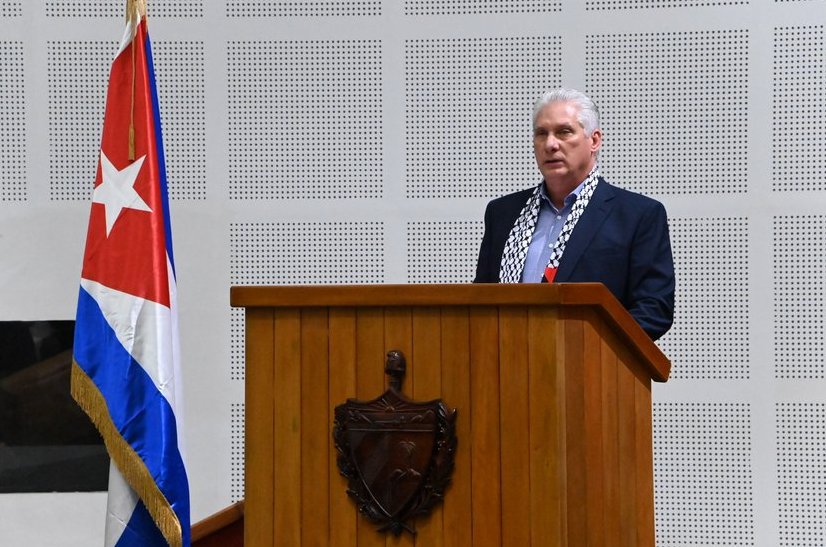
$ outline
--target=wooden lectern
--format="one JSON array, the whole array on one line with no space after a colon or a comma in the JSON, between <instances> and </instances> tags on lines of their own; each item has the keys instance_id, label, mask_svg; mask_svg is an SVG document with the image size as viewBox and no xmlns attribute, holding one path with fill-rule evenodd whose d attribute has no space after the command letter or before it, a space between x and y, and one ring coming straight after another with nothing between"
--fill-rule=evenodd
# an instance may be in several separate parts
<instances>
[{"instance_id":1,"label":"wooden lectern","mask_svg":"<svg viewBox=\"0 0 826 547\"><path fill-rule=\"evenodd\" d=\"M655 545L651 381L666 381L671 367L667 359L608 291L600 284L540 284L532 285L389 285L277 287L232 287L231 305L246 307L246 407L245 546L368 546L383 545L631 547ZM334 407L349 398L373 399L385 391L384 360L389 349L399 349L407 356L408 370L403 392L418 401L439 398L458 411L455 470L444 500L430 516L416 520L417 535L380 535L346 495L346 480L339 475L331 434Z\"/></svg>"}]
</instances>

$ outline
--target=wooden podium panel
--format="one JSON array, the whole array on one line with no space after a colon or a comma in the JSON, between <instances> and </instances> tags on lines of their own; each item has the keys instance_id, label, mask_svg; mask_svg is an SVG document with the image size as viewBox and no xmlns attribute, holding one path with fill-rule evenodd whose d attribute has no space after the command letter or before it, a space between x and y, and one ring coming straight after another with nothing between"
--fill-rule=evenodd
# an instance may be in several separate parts
<instances>
[{"instance_id":1,"label":"wooden podium panel","mask_svg":"<svg viewBox=\"0 0 826 547\"><path fill-rule=\"evenodd\" d=\"M370 546L384 545L458 546L654 546L651 380L666 381L670 366L666 358L602 284L553 284L549 285L389 285L293 287L232 287L231 305L246 307L246 455L245 546ZM439 398L458 411L455 471L444 501L432 514L415 522L418 535L380 535L346 495L347 480L339 475L332 435L334 407L349 398L371 400L385 391L384 354L394 348L407 356L408 372L402 390L417 401Z\"/></svg>"}]
</instances>

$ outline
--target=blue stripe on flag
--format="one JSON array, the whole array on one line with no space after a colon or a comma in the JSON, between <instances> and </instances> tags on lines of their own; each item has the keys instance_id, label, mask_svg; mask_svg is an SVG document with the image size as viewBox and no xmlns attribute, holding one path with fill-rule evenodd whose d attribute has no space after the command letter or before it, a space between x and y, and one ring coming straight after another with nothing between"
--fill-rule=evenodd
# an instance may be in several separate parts
<instances>
[{"instance_id":1,"label":"blue stripe on flag","mask_svg":"<svg viewBox=\"0 0 826 547\"><path fill-rule=\"evenodd\" d=\"M173 410L143 369L123 347L103 315L97 303L85 289L81 288L78 303L74 351L75 361L95 383L108 404L111 420L123 437L141 457L163 495L169 500L181 523L188 523L190 515L188 485L181 455L177 448L177 426ZM189 545L190 529L184 525L183 531L184 545Z\"/></svg>"},{"instance_id":2,"label":"blue stripe on flag","mask_svg":"<svg viewBox=\"0 0 826 547\"><path fill-rule=\"evenodd\" d=\"M150 40L148 33L145 40L146 60L148 68L150 95L152 99L152 106L154 122L156 148L160 177L160 189L161 191L165 233L166 250L172 269L174 275L175 272L175 264L172 244L171 223L168 198L168 185L165 164L159 102L156 86L154 71L154 66Z\"/></svg>"}]
</instances>

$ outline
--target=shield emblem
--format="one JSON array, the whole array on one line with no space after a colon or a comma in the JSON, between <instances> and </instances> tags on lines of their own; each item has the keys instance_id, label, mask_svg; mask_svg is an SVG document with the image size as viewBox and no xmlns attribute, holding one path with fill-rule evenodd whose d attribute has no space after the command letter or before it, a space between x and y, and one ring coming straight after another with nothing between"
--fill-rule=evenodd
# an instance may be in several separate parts
<instances>
[{"instance_id":1,"label":"shield emblem","mask_svg":"<svg viewBox=\"0 0 826 547\"><path fill-rule=\"evenodd\" d=\"M434 504L442 499L444 490L449 483L456 443L455 432L455 410L449 411L440 400L417 402L410 400L400 393L401 379L404 373L404 358L399 351L390 351L386 371L391 375L390 388L379 397L370 401L350 400L336 407L333 436L338 454L338 465L342 475L348 478L348 493L356 502L361 512L378 524L380 531L390 531L397 535L403 530L415 533L414 528L406 522L411 516L426 514Z\"/></svg>"}]
</instances>

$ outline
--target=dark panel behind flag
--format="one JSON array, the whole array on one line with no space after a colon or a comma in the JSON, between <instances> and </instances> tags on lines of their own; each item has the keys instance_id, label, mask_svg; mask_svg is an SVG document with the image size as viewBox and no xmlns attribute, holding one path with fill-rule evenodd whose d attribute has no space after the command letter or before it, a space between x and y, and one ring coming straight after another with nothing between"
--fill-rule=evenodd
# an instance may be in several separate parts
<instances>
[{"instance_id":1,"label":"dark panel behind flag","mask_svg":"<svg viewBox=\"0 0 826 547\"><path fill-rule=\"evenodd\" d=\"M69 394L74 321L60 320L40 320L36 321L0 321L0 493L73 492L96 492L106 490L109 465L109 458L99 434Z\"/></svg>"}]
</instances>

